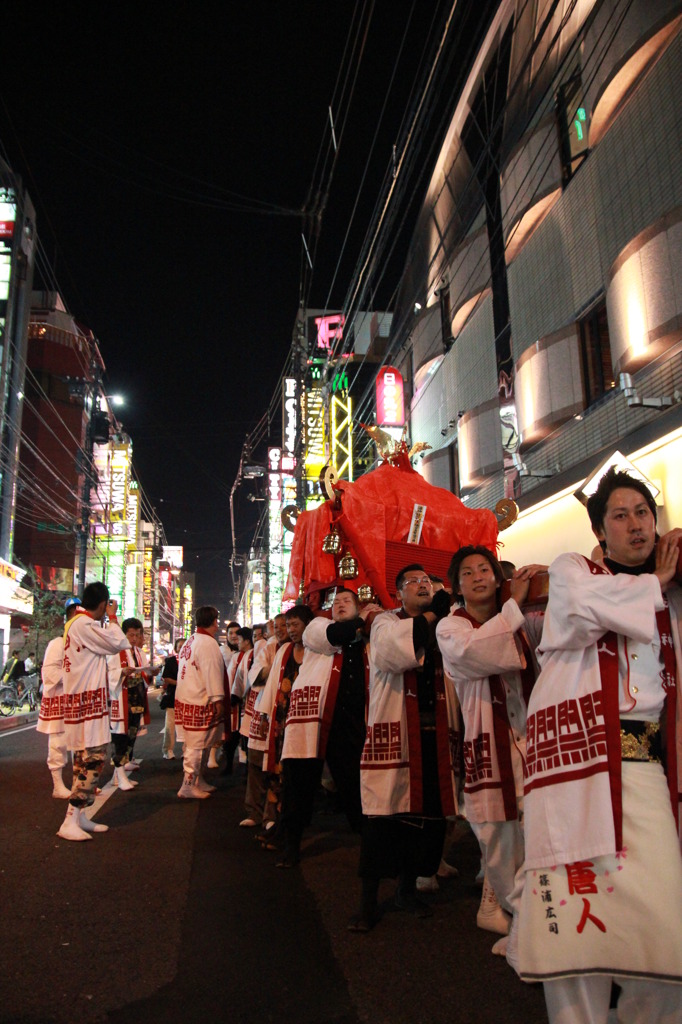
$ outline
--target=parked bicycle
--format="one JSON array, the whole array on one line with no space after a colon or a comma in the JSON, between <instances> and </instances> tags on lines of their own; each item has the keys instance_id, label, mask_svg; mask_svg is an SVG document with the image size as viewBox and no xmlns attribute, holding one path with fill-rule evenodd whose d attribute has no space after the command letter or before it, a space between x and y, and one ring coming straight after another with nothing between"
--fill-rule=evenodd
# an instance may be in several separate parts
<instances>
[{"instance_id":1,"label":"parked bicycle","mask_svg":"<svg viewBox=\"0 0 682 1024\"><path fill-rule=\"evenodd\" d=\"M22 711L25 707L30 711L36 710L40 703L40 680L38 675L34 673L27 676L23 676L0 686L0 716L11 716L17 711Z\"/></svg>"}]
</instances>

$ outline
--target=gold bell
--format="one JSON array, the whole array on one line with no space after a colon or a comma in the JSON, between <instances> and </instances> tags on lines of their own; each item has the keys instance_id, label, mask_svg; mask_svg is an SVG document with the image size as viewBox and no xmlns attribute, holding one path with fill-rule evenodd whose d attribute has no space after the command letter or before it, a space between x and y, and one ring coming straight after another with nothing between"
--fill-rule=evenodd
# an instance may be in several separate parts
<instances>
[{"instance_id":1,"label":"gold bell","mask_svg":"<svg viewBox=\"0 0 682 1024\"><path fill-rule=\"evenodd\" d=\"M376 597L375 593L371 585L367 584L363 584L358 589L358 598L361 603L367 603L374 602Z\"/></svg>"},{"instance_id":2,"label":"gold bell","mask_svg":"<svg viewBox=\"0 0 682 1024\"><path fill-rule=\"evenodd\" d=\"M322 548L323 552L328 553L335 554L339 552L341 545L341 538L336 528L332 527L331 532L324 537L322 544Z\"/></svg>"},{"instance_id":3,"label":"gold bell","mask_svg":"<svg viewBox=\"0 0 682 1024\"><path fill-rule=\"evenodd\" d=\"M358 563L348 550L339 563L338 570L339 579L355 579L358 575Z\"/></svg>"}]
</instances>

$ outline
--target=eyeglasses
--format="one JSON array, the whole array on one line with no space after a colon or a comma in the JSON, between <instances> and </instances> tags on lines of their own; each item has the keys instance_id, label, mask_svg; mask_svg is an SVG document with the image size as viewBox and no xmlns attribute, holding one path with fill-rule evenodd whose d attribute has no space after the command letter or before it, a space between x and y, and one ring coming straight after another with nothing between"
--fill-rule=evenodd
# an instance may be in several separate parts
<instances>
[{"instance_id":1,"label":"eyeglasses","mask_svg":"<svg viewBox=\"0 0 682 1024\"><path fill-rule=\"evenodd\" d=\"M405 578L403 582L403 586L408 585L430 585L431 583L430 577L426 576L421 576L417 577L413 577Z\"/></svg>"}]
</instances>

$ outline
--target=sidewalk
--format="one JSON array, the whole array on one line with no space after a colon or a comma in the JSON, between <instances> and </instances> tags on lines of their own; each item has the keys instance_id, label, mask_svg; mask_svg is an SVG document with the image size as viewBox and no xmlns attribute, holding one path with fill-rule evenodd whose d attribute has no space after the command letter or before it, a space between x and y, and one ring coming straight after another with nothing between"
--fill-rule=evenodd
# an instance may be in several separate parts
<instances>
[{"instance_id":1,"label":"sidewalk","mask_svg":"<svg viewBox=\"0 0 682 1024\"><path fill-rule=\"evenodd\" d=\"M12 716L0 716L0 732L6 730L38 722L39 710L31 711L25 706L26 710L16 711Z\"/></svg>"}]
</instances>

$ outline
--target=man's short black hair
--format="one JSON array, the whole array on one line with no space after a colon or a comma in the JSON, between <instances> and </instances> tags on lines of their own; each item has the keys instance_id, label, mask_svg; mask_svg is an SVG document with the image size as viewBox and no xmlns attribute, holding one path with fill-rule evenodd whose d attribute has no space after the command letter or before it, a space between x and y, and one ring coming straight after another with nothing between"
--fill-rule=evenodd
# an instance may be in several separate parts
<instances>
[{"instance_id":1,"label":"man's short black hair","mask_svg":"<svg viewBox=\"0 0 682 1024\"><path fill-rule=\"evenodd\" d=\"M201 606L196 609L195 618L197 628L207 628L212 626L219 616L219 610L213 606Z\"/></svg>"},{"instance_id":2,"label":"man's short black hair","mask_svg":"<svg viewBox=\"0 0 682 1024\"><path fill-rule=\"evenodd\" d=\"M396 590L398 591L402 590L405 574L409 571L413 571L418 570L428 575L422 564L415 563L403 567L398 573L395 580Z\"/></svg>"},{"instance_id":3,"label":"man's short black hair","mask_svg":"<svg viewBox=\"0 0 682 1024\"><path fill-rule=\"evenodd\" d=\"M246 627L240 627L237 631L237 636L248 641L252 643L253 641L253 632L251 628L244 626Z\"/></svg>"},{"instance_id":4,"label":"man's short black hair","mask_svg":"<svg viewBox=\"0 0 682 1024\"><path fill-rule=\"evenodd\" d=\"M480 545L470 545L461 547L453 556L448 571L448 577L454 594L459 603L464 604L459 591L459 572L463 561L469 556L478 555L487 559L492 569L499 588L505 578L504 572L498 559L486 548Z\"/></svg>"},{"instance_id":5,"label":"man's short black hair","mask_svg":"<svg viewBox=\"0 0 682 1024\"><path fill-rule=\"evenodd\" d=\"M354 598L356 605L360 605L360 600L356 592L350 588L344 587L337 587L335 591L334 599L341 594L348 593Z\"/></svg>"},{"instance_id":6,"label":"man's short black hair","mask_svg":"<svg viewBox=\"0 0 682 1024\"><path fill-rule=\"evenodd\" d=\"M132 617L122 621L121 628L124 634L128 632L128 630L133 629L138 630L143 629L143 625L142 621L137 618Z\"/></svg>"},{"instance_id":7,"label":"man's short black hair","mask_svg":"<svg viewBox=\"0 0 682 1024\"><path fill-rule=\"evenodd\" d=\"M100 581L95 581L85 586L81 600L83 608L89 611L94 611L103 602L109 603L109 591L106 585Z\"/></svg>"},{"instance_id":8,"label":"man's short black hair","mask_svg":"<svg viewBox=\"0 0 682 1024\"><path fill-rule=\"evenodd\" d=\"M313 619L315 617L313 611L306 604L298 604L288 609L285 613L285 618L287 622L291 619L297 618L307 626Z\"/></svg>"},{"instance_id":9,"label":"man's short black hair","mask_svg":"<svg viewBox=\"0 0 682 1024\"><path fill-rule=\"evenodd\" d=\"M654 522L657 522L657 509L653 495L643 480L637 478L622 470L618 470L612 466L601 478L597 488L587 501L587 509L593 531L603 532L603 526L608 500L614 490L621 488L636 490L645 500L654 517Z\"/></svg>"},{"instance_id":10,"label":"man's short black hair","mask_svg":"<svg viewBox=\"0 0 682 1024\"><path fill-rule=\"evenodd\" d=\"M275 615L273 621L277 621L279 619L285 619L286 617L284 612L280 612Z\"/></svg>"},{"instance_id":11,"label":"man's short black hair","mask_svg":"<svg viewBox=\"0 0 682 1024\"><path fill-rule=\"evenodd\" d=\"M236 621L230 621L227 626L227 630L235 628L239 629L240 628L240 624Z\"/></svg>"}]
</instances>

